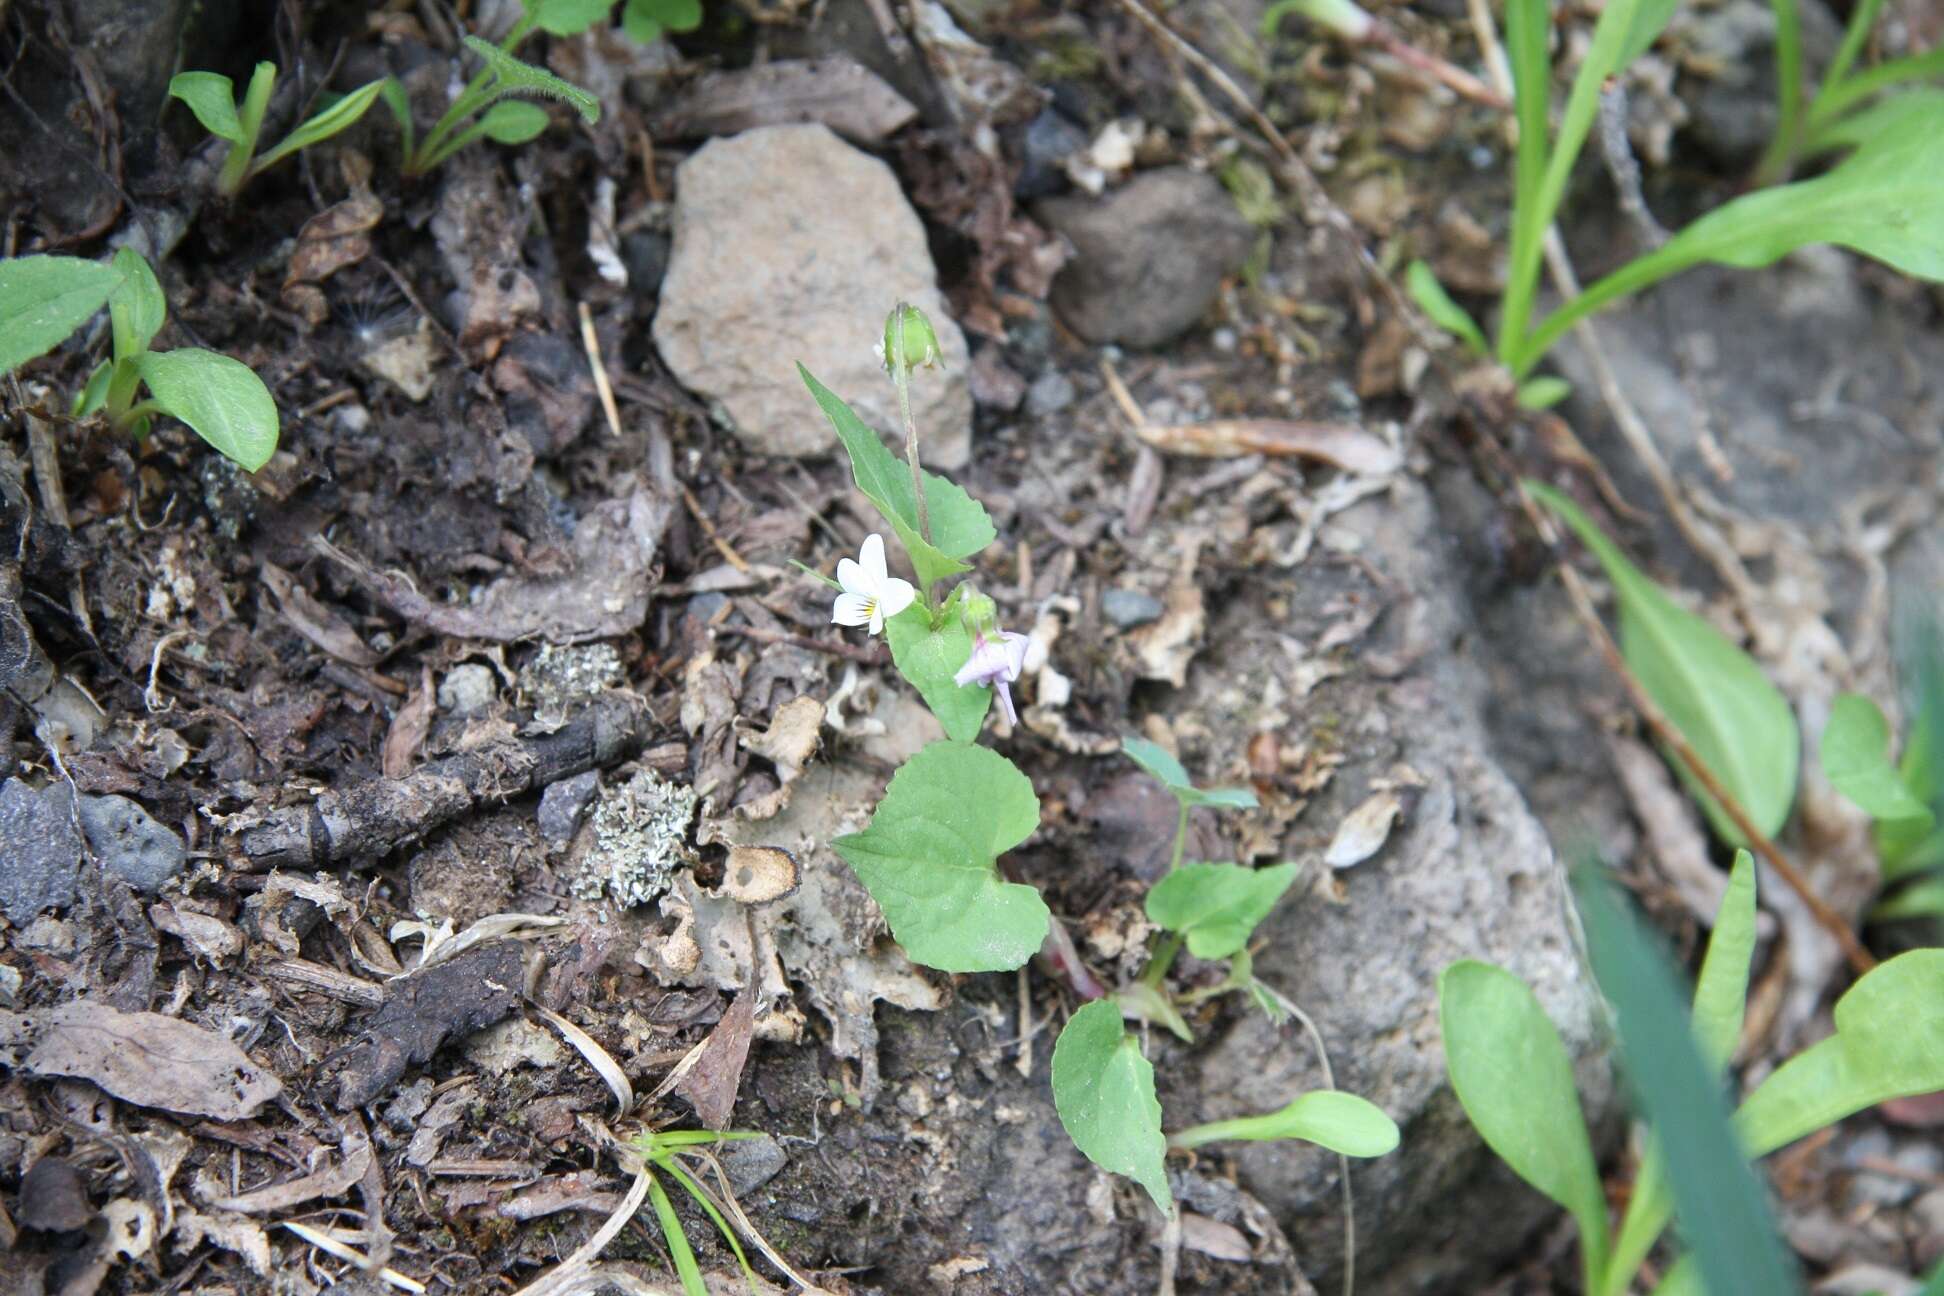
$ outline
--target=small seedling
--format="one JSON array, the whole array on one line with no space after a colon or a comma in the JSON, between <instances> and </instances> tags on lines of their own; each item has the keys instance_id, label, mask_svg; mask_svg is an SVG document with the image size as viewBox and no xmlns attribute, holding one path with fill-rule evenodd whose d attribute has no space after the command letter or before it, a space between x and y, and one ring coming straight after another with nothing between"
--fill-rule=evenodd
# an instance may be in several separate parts
<instances>
[{"instance_id":1,"label":"small seedling","mask_svg":"<svg viewBox=\"0 0 1944 1296\"><path fill-rule=\"evenodd\" d=\"M648 1193L660 1229L686 1296L708 1296L708 1289L674 1204L654 1171L659 1170L677 1184L697 1203L730 1247L753 1290L757 1280L737 1236L711 1191L682 1163L685 1158L701 1155L700 1149L719 1142L762 1138L756 1131L668 1130L645 1132L630 1143L642 1155L649 1186Z\"/></svg>"},{"instance_id":2,"label":"small seedling","mask_svg":"<svg viewBox=\"0 0 1944 1296\"><path fill-rule=\"evenodd\" d=\"M512 51L536 29L558 36L578 35L606 16L614 0L523 0L523 15L496 45L469 34L463 37L463 44L483 62L481 69L422 139L416 138L409 100L403 85L392 77L381 83L379 93L401 127L403 171L412 177L432 170L461 149L483 138L510 145L527 142L544 131L549 117L540 106L522 101L518 96L536 96L566 101L590 124L599 120L600 106L594 96L570 82L514 57Z\"/></svg>"},{"instance_id":3,"label":"small seedling","mask_svg":"<svg viewBox=\"0 0 1944 1296\"><path fill-rule=\"evenodd\" d=\"M1011 693L1032 654L1031 637L1000 629L996 602L963 580L941 597L938 586L972 569L967 561L997 537L985 509L958 485L921 469L909 394L912 369L938 363L938 341L922 313L901 304L888 319L879 352L896 386L907 451L904 465L840 398L799 370L847 454L856 486L878 511L905 554L915 581L891 575L880 534L837 566L832 620L887 637L894 665L930 707L946 734L900 765L866 828L831 842L881 907L894 937L913 961L950 973L1018 969L1049 944L1051 913L1036 888L1005 879L997 861L1038 829L1040 808L1031 780L1000 752L976 744L995 699L1010 724L1019 720ZM1151 1065L1127 1019L1157 1023L1185 1039L1193 1038L1178 1006L1235 991L1270 1006L1276 1000L1254 976L1247 945L1255 928L1296 879L1293 863L1261 868L1183 860L1191 809L1247 809L1257 802L1248 789L1197 789L1176 757L1151 742L1129 739L1123 751L1166 785L1180 806L1170 872L1147 894L1147 917L1167 933L1137 980L1076 1010L1056 1042L1051 1065L1054 1106L1077 1147L1097 1164L1140 1182L1163 1213L1174 1213L1164 1165L1165 1152L1217 1140L1301 1138L1352 1156L1380 1156L1396 1147L1399 1133L1390 1118L1362 1098L1333 1091L1305 1094L1278 1112L1164 1134ZM1184 943L1197 958L1229 960L1229 974L1219 985L1175 996L1166 977Z\"/></svg>"},{"instance_id":4,"label":"small seedling","mask_svg":"<svg viewBox=\"0 0 1944 1296\"><path fill-rule=\"evenodd\" d=\"M1638 942L1609 900L1583 901L1596 976L1615 999L1623 1056L1629 1061L1643 1106L1669 1144L1652 1141L1616 1234L1610 1227L1606 1202L1565 1046L1531 990L1514 975L1489 964L1461 960L1439 978L1440 1013L1450 1082L1474 1127L1511 1170L1569 1212L1579 1230L1586 1292L1601 1296L1624 1296L1679 1204L1697 1257L1676 1267L1686 1285L1659 1289L1700 1292L1701 1277L1729 1253L1761 1273L1762 1226L1720 1206L1741 1190L1739 1172L1695 1151L1720 1142L1701 1130L1714 1079L1724 1071L1742 1031L1757 924L1753 859L1740 851L1696 982L1690 1026L1700 1079L1670 1090L1672 1047L1652 1018L1666 1015L1655 1003ZM1773 1071L1738 1107L1731 1123L1745 1155L1758 1158L1877 1103L1944 1088L1944 974L1944 950L1918 950L1892 958L1858 980L1834 1007L1836 1031ZM1719 1289L1788 1292L1787 1284Z\"/></svg>"},{"instance_id":5,"label":"small seedling","mask_svg":"<svg viewBox=\"0 0 1944 1296\"><path fill-rule=\"evenodd\" d=\"M0 262L0 375L52 349L107 305L112 325L112 356L97 367L73 402L77 417L103 411L116 431L144 438L157 415L172 415L186 424L214 448L250 472L261 468L276 450L279 425L278 410L266 386L249 367L228 356L195 347L156 352L149 346L166 321L166 300L160 284L145 258L124 247L107 264L70 257L32 256ZM137 400L145 386L149 398Z\"/></svg>"},{"instance_id":6,"label":"small seedling","mask_svg":"<svg viewBox=\"0 0 1944 1296\"><path fill-rule=\"evenodd\" d=\"M208 132L232 143L216 184L220 194L233 198L249 179L298 151L328 139L353 125L375 101L384 84L380 80L335 99L294 129L273 148L259 156L254 153L278 72L273 62L258 62L241 102L236 100L232 80L216 73L198 71L178 74L170 82L169 95L184 102Z\"/></svg>"}]
</instances>

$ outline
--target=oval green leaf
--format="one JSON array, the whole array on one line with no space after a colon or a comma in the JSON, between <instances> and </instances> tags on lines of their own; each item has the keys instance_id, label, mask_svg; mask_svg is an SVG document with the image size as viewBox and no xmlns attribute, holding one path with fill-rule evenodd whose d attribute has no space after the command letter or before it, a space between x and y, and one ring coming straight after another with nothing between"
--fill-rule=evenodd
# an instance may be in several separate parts
<instances>
[{"instance_id":1,"label":"oval green leaf","mask_svg":"<svg viewBox=\"0 0 1944 1296\"><path fill-rule=\"evenodd\" d=\"M485 136L503 144L520 144L535 138L546 129L549 119L545 110L536 105L519 101L506 100L493 104L480 119L478 128Z\"/></svg>"},{"instance_id":2,"label":"oval green leaf","mask_svg":"<svg viewBox=\"0 0 1944 1296\"><path fill-rule=\"evenodd\" d=\"M115 253L112 264L124 277L109 299L114 351L117 360L141 355L166 322L166 299L160 283L145 257L126 246Z\"/></svg>"},{"instance_id":3,"label":"oval green leaf","mask_svg":"<svg viewBox=\"0 0 1944 1296\"><path fill-rule=\"evenodd\" d=\"M1823 771L1837 790L1878 821L1918 820L1927 825L1933 820L1932 812L1911 791L1889 756L1890 729L1879 707L1867 697L1847 692L1834 700L1818 753Z\"/></svg>"},{"instance_id":4,"label":"oval green leaf","mask_svg":"<svg viewBox=\"0 0 1944 1296\"><path fill-rule=\"evenodd\" d=\"M1788 818L1797 785L1800 740L1794 716L1785 699L1749 657L1703 619L1683 609L1643 575L1571 500L1552 488L1528 480L1526 487L1570 526L1606 570L1619 603L1621 653L1643 687L1762 833L1772 837ZM1748 844L1730 819L1677 759L1673 765L1722 838L1737 847Z\"/></svg>"},{"instance_id":5,"label":"oval green leaf","mask_svg":"<svg viewBox=\"0 0 1944 1296\"><path fill-rule=\"evenodd\" d=\"M38 255L0 261L0 376L53 349L99 311L123 280L124 272L115 266L74 257Z\"/></svg>"},{"instance_id":6,"label":"oval green leaf","mask_svg":"<svg viewBox=\"0 0 1944 1296\"><path fill-rule=\"evenodd\" d=\"M265 385L249 367L227 355L193 348L141 355L137 366L158 407L184 422L206 442L249 472L259 470L275 452L278 443L279 417L275 402Z\"/></svg>"},{"instance_id":7,"label":"oval green leaf","mask_svg":"<svg viewBox=\"0 0 1944 1296\"><path fill-rule=\"evenodd\" d=\"M881 906L895 938L914 961L950 973L1017 969L1039 951L1049 929L1050 913L1035 888L1002 881L996 869L997 856L1024 841L1039 824L1039 806L1029 779L996 751L946 740L927 745L898 769L866 830L836 838L831 844Z\"/></svg>"},{"instance_id":8,"label":"oval green leaf","mask_svg":"<svg viewBox=\"0 0 1944 1296\"><path fill-rule=\"evenodd\" d=\"M1217 1141L1232 1140L1262 1141L1293 1139L1311 1142L1346 1156L1369 1157L1382 1156L1398 1148L1401 1133L1389 1116L1370 1102L1358 1096L1338 1090L1321 1090L1305 1093L1280 1110L1262 1115L1203 1124L1169 1137L1170 1147L1189 1149Z\"/></svg>"},{"instance_id":9,"label":"oval green leaf","mask_svg":"<svg viewBox=\"0 0 1944 1296\"><path fill-rule=\"evenodd\" d=\"M1243 788L1200 789L1193 785L1187 772L1178 759L1157 743L1138 738L1123 738L1122 751L1145 771L1164 783L1175 796L1187 806L1204 805L1220 808L1243 809L1255 808L1259 803L1253 792Z\"/></svg>"},{"instance_id":10,"label":"oval green leaf","mask_svg":"<svg viewBox=\"0 0 1944 1296\"><path fill-rule=\"evenodd\" d=\"M1165 929L1185 934L1189 950L1196 958L1213 959L1226 958L1243 949L1253 931L1293 883L1301 869L1293 862L1257 869L1230 863L1187 863L1162 878L1149 892L1144 906L1148 918Z\"/></svg>"},{"instance_id":11,"label":"oval green leaf","mask_svg":"<svg viewBox=\"0 0 1944 1296\"><path fill-rule=\"evenodd\" d=\"M1077 1147L1096 1165L1139 1182L1163 1213L1172 1217L1174 1208L1164 1166L1166 1142L1161 1129L1161 1109L1155 1093L1152 1065L1142 1056L1137 1041L1123 1029L1120 1007L1110 1000L1096 1000L1078 1009L1064 1027L1054 1049L1051 1068L1052 1091L1059 1119Z\"/></svg>"},{"instance_id":12,"label":"oval green leaf","mask_svg":"<svg viewBox=\"0 0 1944 1296\"><path fill-rule=\"evenodd\" d=\"M1570 1212L1578 1224L1591 1273L1603 1270L1607 1251L1606 1205L1567 1051L1534 994L1515 975L1486 963L1464 960L1449 965L1439 978L1440 1017L1448 1072L1454 1090L1479 1135L1518 1176Z\"/></svg>"},{"instance_id":13,"label":"oval green leaf","mask_svg":"<svg viewBox=\"0 0 1944 1296\"><path fill-rule=\"evenodd\" d=\"M233 84L228 77L208 72L192 71L177 74L170 81L167 94L184 102L203 127L213 135L232 142L242 142L244 131L236 111Z\"/></svg>"},{"instance_id":14,"label":"oval green leaf","mask_svg":"<svg viewBox=\"0 0 1944 1296\"><path fill-rule=\"evenodd\" d=\"M564 37L578 35L604 19L613 6L614 0L528 0L527 7L528 14L541 29L552 35Z\"/></svg>"}]
</instances>

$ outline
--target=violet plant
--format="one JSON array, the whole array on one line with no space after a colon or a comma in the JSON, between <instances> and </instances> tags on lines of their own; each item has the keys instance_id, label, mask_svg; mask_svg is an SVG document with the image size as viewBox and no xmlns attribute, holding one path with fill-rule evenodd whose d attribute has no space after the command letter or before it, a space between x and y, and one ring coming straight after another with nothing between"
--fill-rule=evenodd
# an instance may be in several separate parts
<instances>
[{"instance_id":1,"label":"violet plant","mask_svg":"<svg viewBox=\"0 0 1944 1296\"><path fill-rule=\"evenodd\" d=\"M936 335L923 313L901 302L888 317L880 354L897 389L906 452L903 464L851 408L799 365L800 375L842 442L857 486L883 518L916 579L891 574L884 536L875 533L836 567L832 622L886 638L896 670L918 691L946 732L896 769L867 827L830 843L880 905L894 937L914 962L950 973L1010 971L1043 952L1088 1001L1071 1014L1052 1052L1051 1077L1055 1109L1076 1146L1096 1164L1137 1181L1166 1215L1175 1212L1164 1165L1165 1152L1225 1140L1304 1139L1351 1157L1383 1156L1400 1141L1395 1122L1365 1099L1331 1089L1305 1093L1277 1112L1219 1121L1165 1134L1144 1032L1130 1031L1126 1022L1153 1023L1193 1040L1179 1007L1234 991L1277 1013L1283 1001L1253 975L1249 938L1298 875L1294 863L1261 868L1184 860L1189 813L1194 807L1249 808L1257 801L1246 789L1197 789L1177 759L1156 744L1128 739L1124 752L1168 787L1180 806L1170 871L1146 897L1147 917L1165 932L1136 981L1109 991L1078 971L1039 891L1002 875L998 857L1028 840L1040 823L1040 806L1029 777L1002 753L977 743L995 699L1010 725L1019 719L1012 693L1031 650L1030 637L1001 627L996 602L965 579L970 559L997 538L985 509L957 484L922 469L910 398L912 370L940 363ZM1196 958L1229 961L1228 975L1216 985L1176 993L1167 977L1183 944Z\"/></svg>"}]
</instances>

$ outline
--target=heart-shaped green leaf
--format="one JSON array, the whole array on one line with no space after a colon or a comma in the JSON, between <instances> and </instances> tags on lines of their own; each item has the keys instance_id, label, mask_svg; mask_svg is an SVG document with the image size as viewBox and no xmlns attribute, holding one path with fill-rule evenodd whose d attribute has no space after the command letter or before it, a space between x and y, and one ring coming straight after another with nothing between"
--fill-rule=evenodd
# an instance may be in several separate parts
<instances>
[{"instance_id":1,"label":"heart-shaped green leaf","mask_svg":"<svg viewBox=\"0 0 1944 1296\"><path fill-rule=\"evenodd\" d=\"M799 364L799 373L839 437L850 460L855 483L897 534L911 561L922 591L941 579L970 569L961 560L990 544L997 534L986 511L958 485L928 472L923 475L931 537L927 543L919 525L910 471L848 406Z\"/></svg>"},{"instance_id":2,"label":"heart-shaped green leaf","mask_svg":"<svg viewBox=\"0 0 1944 1296\"><path fill-rule=\"evenodd\" d=\"M836 838L831 845L852 868L883 910L895 938L913 961L948 972L1009 970L1021 966L1040 949L1049 928L1049 911L1034 887L1004 882L997 873L996 856L1020 844L1039 824L1039 807L1029 779L997 752L963 743L943 741L927 745L898 769L866 830Z\"/></svg>"},{"instance_id":3,"label":"heart-shaped green leaf","mask_svg":"<svg viewBox=\"0 0 1944 1296\"><path fill-rule=\"evenodd\" d=\"M0 260L0 376L51 350L88 321L105 304L124 279L124 271L116 266L73 257L39 255Z\"/></svg>"},{"instance_id":4,"label":"heart-shaped green leaf","mask_svg":"<svg viewBox=\"0 0 1944 1296\"><path fill-rule=\"evenodd\" d=\"M973 636L948 606L943 625L934 630L923 607L915 603L886 623L886 634L898 672L918 690L951 739L969 743L977 737L992 700L992 689L984 685L959 686L953 676L965 666L973 648Z\"/></svg>"},{"instance_id":5,"label":"heart-shaped green leaf","mask_svg":"<svg viewBox=\"0 0 1944 1296\"><path fill-rule=\"evenodd\" d=\"M1646 691L1763 834L1773 836L1788 818L1796 789L1800 743L1795 718L1787 702L1752 660L1705 620L1680 607L1642 574L1570 499L1550 487L1528 481L1528 490L1560 516L1600 561L1614 587L1618 603L1622 654ZM1676 769L1722 839L1740 847L1748 844L1730 819L1677 760Z\"/></svg>"},{"instance_id":6,"label":"heart-shaped green leaf","mask_svg":"<svg viewBox=\"0 0 1944 1296\"><path fill-rule=\"evenodd\" d=\"M278 440L279 418L275 402L265 385L249 367L227 355L191 348L142 354L138 362L139 371L157 405L186 424L213 447L249 472L259 470L275 452Z\"/></svg>"},{"instance_id":7,"label":"heart-shaped green leaf","mask_svg":"<svg viewBox=\"0 0 1944 1296\"><path fill-rule=\"evenodd\" d=\"M1919 820L1926 826L1934 819L1930 810L1911 791L1889 756L1890 729L1880 709L1869 698L1856 694L1842 694L1834 700L1818 753L1823 771L1839 792L1879 821Z\"/></svg>"},{"instance_id":8,"label":"heart-shaped green leaf","mask_svg":"<svg viewBox=\"0 0 1944 1296\"><path fill-rule=\"evenodd\" d=\"M1178 759L1158 744L1144 739L1123 738L1123 751L1144 770L1158 779L1186 806L1210 806L1219 808L1242 809L1256 808L1258 802L1253 792L1242 788L1201 789L1194 786L1187 772Z\"/></svg>"},{"instance_id":9,"label":"heart-shaped green leaf","mask_svg":"<svg viewBox=\"0 0 1944 1296\"><path fill-rule=\"evenodd\" d=\"M1125 1031L1119 1006L1111 1000L1097 1000L1080 1007L1068 1021L1055 1046L1051 1069L1052 1090L1059 1119L1077 1147L1097 1165L1140 1182L1163 1213L1172 1217L1175 1210L1164 1167L1166 1144L1161 1128L1161 1108L1155 1093L1152 1065L1142 1056L1137 1041Z\"/></svg>"},{"instance_id":10,"label":"heart-shaped green leaf","mask_svg":"<svg viewBox=\"0 0 1944 1296\"><path fill-rule=\"evenodd\" d=\"M1439 978L1440 1017L1450 1083L1475 1128L1497 1155L1525 1181L1569 1211L1578 1223L1591 1274L1603 1271L1607 1252L1606 1204L1567 1053L1557 1031L1530 989L1513 974L1485 963L1463 959L1448 966Z\"/></svg>"},{"instance_id":11,"label":"heart-shaped green leaf","mask_svg":"<svg viewBox=\"0 0 1944 1296\"><path fill-rule=\"evenodd\" d=\"M1289 862L1255 870L1230 863L1187 863L1162 878L1149 892L1144 906L1149 919L1165 929L1185 934L1189 951L1197 958L1216 959L1231 956L1244 947L1253 931L1298 876L1300 866Z\"/></svg>"}]
</instances>

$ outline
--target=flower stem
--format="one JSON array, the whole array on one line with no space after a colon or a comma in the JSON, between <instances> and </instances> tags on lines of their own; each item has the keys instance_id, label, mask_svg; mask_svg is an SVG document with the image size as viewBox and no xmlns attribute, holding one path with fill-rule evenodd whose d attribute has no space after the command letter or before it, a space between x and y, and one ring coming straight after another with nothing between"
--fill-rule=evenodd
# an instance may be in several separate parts
<instances>
[{"instance_id":1,"label":"flower stem","mask_svg":"<svg viewBox=\"0 0 1944 1296\"><path fill-rule=\"evenodd\" d=\"M1169 970L1183 942L1182 934L1172 933L1159 947L1140 977L1141 983L1157 988ZM1169 871L1173 872L1180 867L1185 848L1190 806L1187 801L1178 799L1179 810L1176 835L1173 847Z\"/></svg>"},{"instance_id":2,"label":"flower stem","mask_svg":"<svg viewBox=\"0 0 1944 1296\"><path fill-rule=\"evenodd\" d=\"M916 511L920 532L927 544L931 543L927 503L919 457L918 435L911 407L909 388L910 373L901 305L900 311L896 313L897 325L892 331L892 369L906 441L906 454L912 477Z\"/></svg>"}]
</instances>

